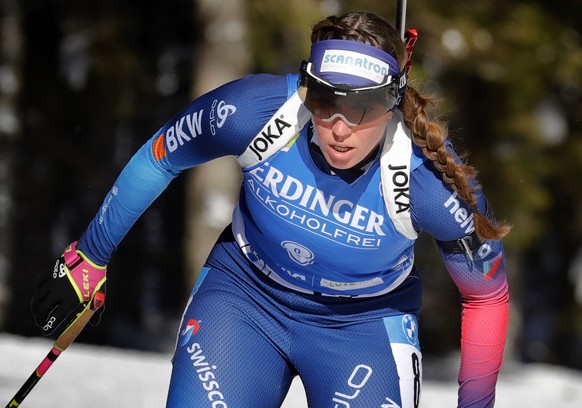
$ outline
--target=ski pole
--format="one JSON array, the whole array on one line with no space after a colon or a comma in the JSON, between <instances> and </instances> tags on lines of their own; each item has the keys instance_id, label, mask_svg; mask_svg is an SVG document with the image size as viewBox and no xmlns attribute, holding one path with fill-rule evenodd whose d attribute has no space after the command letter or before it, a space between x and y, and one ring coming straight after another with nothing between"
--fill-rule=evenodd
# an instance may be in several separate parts
<instances>
[{"instance_id":1,"label":"ski pole","mask_svg":"<svg viewBox=\"0 0 582 408\"><path fill-rule=\"evenodd\" d=\"M63 352L68 348L83 329L97 310L103 305L105 297L103 292L97 291L89 307L82 311L78 318L57 338L52 348L34 372L30 376L15 395L9 404L4 408L13 408L18 407L47 371L58 357Z\"/></svg>"},{"instance_id":2,"label":"ski pole","mask_svg":"<svg viewBox=\"0 0 582 408\"><path fill-rule=\"evenodd\" d=\"M405 22L406 18L407 0L398 0L397 2L396 21L396 28L399 32L403 41L405 38Z\"/></svg>"}]
</instances>

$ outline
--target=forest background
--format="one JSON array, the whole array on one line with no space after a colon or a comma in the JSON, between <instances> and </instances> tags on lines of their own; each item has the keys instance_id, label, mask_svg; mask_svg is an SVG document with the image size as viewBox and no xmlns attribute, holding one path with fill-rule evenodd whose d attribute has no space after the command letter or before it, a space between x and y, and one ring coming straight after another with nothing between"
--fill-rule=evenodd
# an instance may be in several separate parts
<instances>
[{"instance_id":1,"label":"forest background","mask_svg":"<svg viewBox=\"0 0 582 408\"><path fill-rule=\"evenodd\" d=\"M153 133L197 96L228 81L256 72L297 73L300 61L308 56L310 27L323 16L359 9L373 10L394 21L396 1L303 0L287 1L263 0L0 0L0 331L31 337L40 336L29 309L37 275L51 266L64 247L81 234L100 207L106 193L129 158ZM411 76L440 98L440 116L449 122L452 140L480 171L479 176L497 216L515 226L505 242L512 300L507 356L519 361L554 364L582 370L582 185L582 21L582 2L561 0L504 1L500 0L465 1L409 0L406 27L419 30ZM171 351L182 309L202 263L217 235L229 222L240 179L232 159L222 159L191 170L176 179L134 226L109 264L107 304L100 326L85 329L78 341L150 351ZM420 321L423 354L438 356L459 349L459 301L457 292L440 261L434 242L422 236L416 254L426 290Z\"/></svg>"}]
</instances>

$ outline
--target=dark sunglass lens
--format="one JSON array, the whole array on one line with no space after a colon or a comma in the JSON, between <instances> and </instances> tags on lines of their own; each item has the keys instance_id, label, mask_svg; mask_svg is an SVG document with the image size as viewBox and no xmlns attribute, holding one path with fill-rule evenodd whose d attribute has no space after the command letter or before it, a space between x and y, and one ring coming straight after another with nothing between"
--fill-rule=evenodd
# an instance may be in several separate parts
<instances>
[{"instance_id":1,"label":"dark sunglass lens","mask_svg":"<svg viewBox=\"0 0 582 408\"><path fill-rule=\"evenodd\" d=\"M322 119L328 119L339 113L353 124L362 124L370 122L379 118L393 108L396 100L389 92L388 88L357 92L350 92L350 91L338 93L331 88L306 75L304 84L307 86L307 93L305 104L308 110L313 114Z\"/></svg>"}]
</instances>

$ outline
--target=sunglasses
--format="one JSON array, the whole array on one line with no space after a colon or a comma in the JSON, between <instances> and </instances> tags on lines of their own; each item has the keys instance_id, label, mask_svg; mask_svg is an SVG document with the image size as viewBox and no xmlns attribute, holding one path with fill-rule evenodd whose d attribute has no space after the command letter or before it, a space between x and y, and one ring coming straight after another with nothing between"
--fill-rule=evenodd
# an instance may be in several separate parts
<instances>
[{"instance_id":1,"label":"sunglasses","mask_svg":"<svg viewBox=\"0 0 582 408\"><path fill-rule=\"evenodd\" d=\"M301 76L300 83L307 88L306 98L304 104L311 113L326 122L331 122L340 116L349 126L356 126L376 120L394 108L399 99L399 91L402 86L402 74L397 77L386 75L382 83L368 87L353 88L346 85L333 84L320 77L315 73L311 62L303 61L300 70Z\"/></svg>"}]
</instances>

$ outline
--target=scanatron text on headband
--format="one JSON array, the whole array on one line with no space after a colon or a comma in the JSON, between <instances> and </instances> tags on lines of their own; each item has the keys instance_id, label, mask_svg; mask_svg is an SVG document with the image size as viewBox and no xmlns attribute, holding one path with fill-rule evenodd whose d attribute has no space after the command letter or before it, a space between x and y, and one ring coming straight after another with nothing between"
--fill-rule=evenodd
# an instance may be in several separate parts
<instances>
[{"instance_id":1,"label":"scanatron text on headband","mask_svg":"<svg viewBox=\"0 0 582 408\"><path fill-rule=\"evenodd\" d=\"M388 74L389 75L390 66L386 63L376 58L352 51L342 50L326 50L324 54L320 69L320 72L335 72L361 76L373 81L380 84Z\"/></svg>"}]
</instances>

